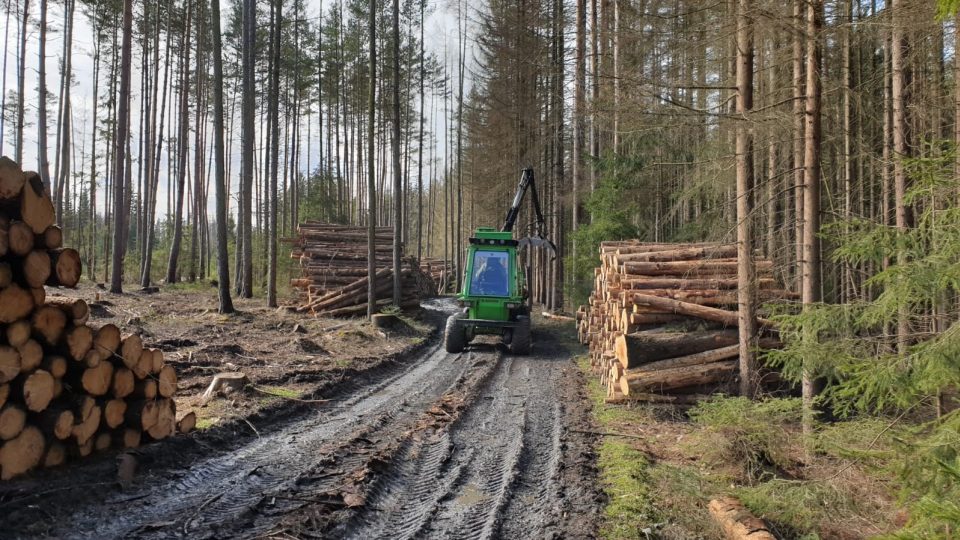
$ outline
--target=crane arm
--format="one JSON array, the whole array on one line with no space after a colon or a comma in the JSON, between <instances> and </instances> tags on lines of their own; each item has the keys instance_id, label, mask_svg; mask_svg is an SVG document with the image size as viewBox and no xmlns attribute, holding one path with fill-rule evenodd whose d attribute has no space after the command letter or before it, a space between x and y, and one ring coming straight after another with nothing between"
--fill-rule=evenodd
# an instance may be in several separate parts
<instances>
[{"instance_id":1,"label":"crane arm","mask_svg":"<svg viewBox=\"0 0 960 540\"><path fill-rule=\"evenodd\" d=\"M545 221L543 216L538 193L532 168L528 167L523 169L516 193L501 230L503 232L512 232L526 193L529 188L531 195L536 215L536 232L534 237L520 239L521 246L529 245L546 247L555 257L556 249L552 242L544 238Z\"/></svg>"}]
</instances>

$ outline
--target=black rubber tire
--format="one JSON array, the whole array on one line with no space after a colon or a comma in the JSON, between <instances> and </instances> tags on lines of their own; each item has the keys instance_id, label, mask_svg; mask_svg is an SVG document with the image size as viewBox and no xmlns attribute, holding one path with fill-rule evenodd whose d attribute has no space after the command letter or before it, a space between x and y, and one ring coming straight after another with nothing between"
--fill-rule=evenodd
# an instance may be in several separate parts
<instances>
[{"instance_id":1,"label":"black rubber tire","mask_svg":"<svg viewBox=\"0 0 960 540\"><path fill-rule=\"evenodd\" d=\"M511 341L509 345L510 352L515 355L528 355L531 350L531 329L530 318L527 316L517 316L518 325L513 328Z\"/></svg>"},{"instance_id":2,"label":"black rubber tire","mask_svg":"<svg viewBox=\"0 0 960 540\"><path fill-rule=\"evenodd\" d=\"M466 330L459 320L463 318L463 313L457 313L448 317L444 334L444 344L445 350L449 353L459 353L463 351L466 345Z\"/></svg>"}]
</instances>

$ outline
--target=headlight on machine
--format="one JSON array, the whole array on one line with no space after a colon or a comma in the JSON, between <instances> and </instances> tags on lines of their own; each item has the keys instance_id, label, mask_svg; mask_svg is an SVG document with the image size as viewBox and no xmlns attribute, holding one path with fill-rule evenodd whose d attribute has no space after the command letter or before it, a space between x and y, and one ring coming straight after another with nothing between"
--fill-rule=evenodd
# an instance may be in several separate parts
<instances>
[{"instance_id":1,"label":"headlight on machine","mask_svg":"<svg viewBox=\"0 0 960 540\"><path fill-rule=\"evenodd\" d=\"M458 304L462 307L472 307L474 303L472 302L474 301L466 300L461 300Z\"/></svg>"},{"instance_id":2,"label":"headlight on machine","mask_svg":"<svg viewBox=\"0 0 960 540\"><path fill-rule=\"evenodd\" d=\"M515 309L521 306L517 303L507 303L506 306L509 309Z\"/></svg>"}]
</instances>

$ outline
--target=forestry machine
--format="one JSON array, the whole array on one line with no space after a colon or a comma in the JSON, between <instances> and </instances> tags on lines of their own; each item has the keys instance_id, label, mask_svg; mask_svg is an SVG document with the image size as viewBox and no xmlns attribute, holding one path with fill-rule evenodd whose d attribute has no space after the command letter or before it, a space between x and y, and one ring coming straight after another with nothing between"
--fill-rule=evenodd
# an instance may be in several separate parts
<instances>
[{"instance_id":1,"label":"forestry machine","mask_svg":"<svg viewBox=\"0 0 960 540\"><path fill-rule=\"evenodd\" d=\"M517 191L503 225L499 231L492 227L478 227L469 241L463 284L458 300L463 309L447 318L444 340L446 352L460 353L474 337L480 334L500 335L512 354L527 355L531 349L529 295L518 251L526 247L546 249L552 257L556 257L556 246L543 236L544 222L532 167L523 169ZM517 240L513 238L513 229L525 195L529 189L536 215L535 235Z\"/></svg>"}]
</instances>

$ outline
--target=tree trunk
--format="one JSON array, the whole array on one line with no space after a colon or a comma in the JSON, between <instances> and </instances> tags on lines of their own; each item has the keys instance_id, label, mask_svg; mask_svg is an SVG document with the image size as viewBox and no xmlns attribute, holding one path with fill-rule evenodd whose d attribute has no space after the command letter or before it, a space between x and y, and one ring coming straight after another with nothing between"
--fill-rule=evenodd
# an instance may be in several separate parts
<instances>
[{"instance_id":1,"label":"tree trunk","mask_svg":"<svg viewBox=\"0 0 960 540\"><path fill-rule=\"evenodd\" d=\"M820 227L820 179L821 111L821 52L820 35L823 12L823 0L813 0L808 3L807 14L807 41L806 88L807 92L806 105L804 178L804 197L803 257L801 263L802 284L801 295L804 308L809 308L821 300L820 249L819 231ZM803 414L803 429L805 435L812 435L816 418L815 399L818 389L817 375L805 367L802 380ZM813 363L813 359L807 359L804 364ZM807 339L815 339L814 335Z\"/></svg>"},{"instance_id":2,"label":"tree trunk","mask_svg":"<svg viewBox=\"0 0 960 540\"><path fill-rule=\"evenodd\" d=\"M256 83L255 78L256 2L252 0L244 0L242 51L243 56L242 107L242 148L240 210L242 222L242 249L240 269L240 295L245 298L252 298L253 292L252 214L253 215L252 199L254 176L255 118Z\"/></svg>"},{"instance_id":3,"label":"tree trunk","mask_svg":"<svg viewBox=\"0 0 960 540\"><path fill-rule=\"evenodd\" d=\"M278 239L277 220L277 209L279 162L279 95L281 50L280 50L282 11L282 0L277 0L271 3L271 12L272 16L270 36L272 40L270 47L272 54L269 103L271 119L271 144L268 149L270 153L269 203L267 232L268 238L268 270L267 303L268 307L277 307L277 301L277 243Z\"/></svg>"},{"instance_id":4,"label":"tree trunk","mask_svg":"<svg viewBox=\"0 0 960 540\"><path fill-rule=\"evenodd\" d=\"M214 131L215 203L216 207L218 288L219 313L232 313L234 309L230 293L230 284L227 223L229 189L225 172L224 121L223 76L222 41L220 18L220 0L211 0L211 11L214 79L213 90L214 112L213 127Z\"/></svg>"},{"instance_id":5,"label":"tree trunk","mask_svg":"<svg viewBox=\"0 0 960 540\"><path fill-rule=\"evenodd\" d=\"M740 392L742 396L753 397L757 391L755 350L756 342L756 287L753 254L752 222L754 173L753 160L753 132L748 115L753 107L753 36L750 0L740 0L737 21L737 84L738 88L737 109L741 118L738 125L736 141L737 231L738 319L740 354L739 362L740 378Z\"/></svg>"},{"instance_id":6,"label":"tree trunk","mask_svg":"<svg viewBox=\"0 0 960 540\"><path fill-rule=\"evenodd\" d=\"M367 116L367 200L368 204L367 213L368 241L368 280L367 317L371 319L376 310L376 285L374 277L376 272L375 257L375 228L377 223L376 204L375 151L376 90L377 86L376 67L376 51L377 47L376 38L376 0L370 0L368 20L369 44L369 82Z\"/></svg>"},{"instance_id":7,"label":"tree trunk","mask_svg":"<svg viewBox=\"0 0 960 540\"><path fill-rule=\"evenodd\" d=\"M393 199L394 205L393 216L393 304L399 306L402 292L401 285L401 270L403 218L403 189L401 173L400 138L401 134L400 125L401 120L400 111L400 57L399 0L393 0L393 79L392 83L393 95L393 131L391 144L392 148L393 190Z\"/></svg>"},{"instance_id":8,"label":"tree trunk","mask_svg":"<svg viewBox=\"0 0 960 540\"><path fill-rule=\"evenodd\" d=\"M129 107L132 45L132 22L133 14L132 0L125 0L123 6L123 21L120 75L119 105L116 128L114 174L114 214L115 224L113 234L112 273L110 290L114 293L122 293L123 262L126 245L123 241L124 237L124 191L125 157L129 127Z\"/></svg>"},{"instance_id":9,"label":"tree trunk","mask_svg":"<svg viewBox=\"0 0 960 540\"><path fill-rule=\"evenodd\" d=\"M177 283L179 279L178 265L183 233L183 209L188 158L190 79L189 81L190 42L193 2L188 0L186 8L186 20L183 31L185 36L181 60L180 96L181 100L179 116L180 123L178 137L179 147L176 200L174 204L173 227L173 237L170 249L166 274L166 283L170 284ZM195 152L200 150L195 147Z\"/></svg>"}]
</instances>

